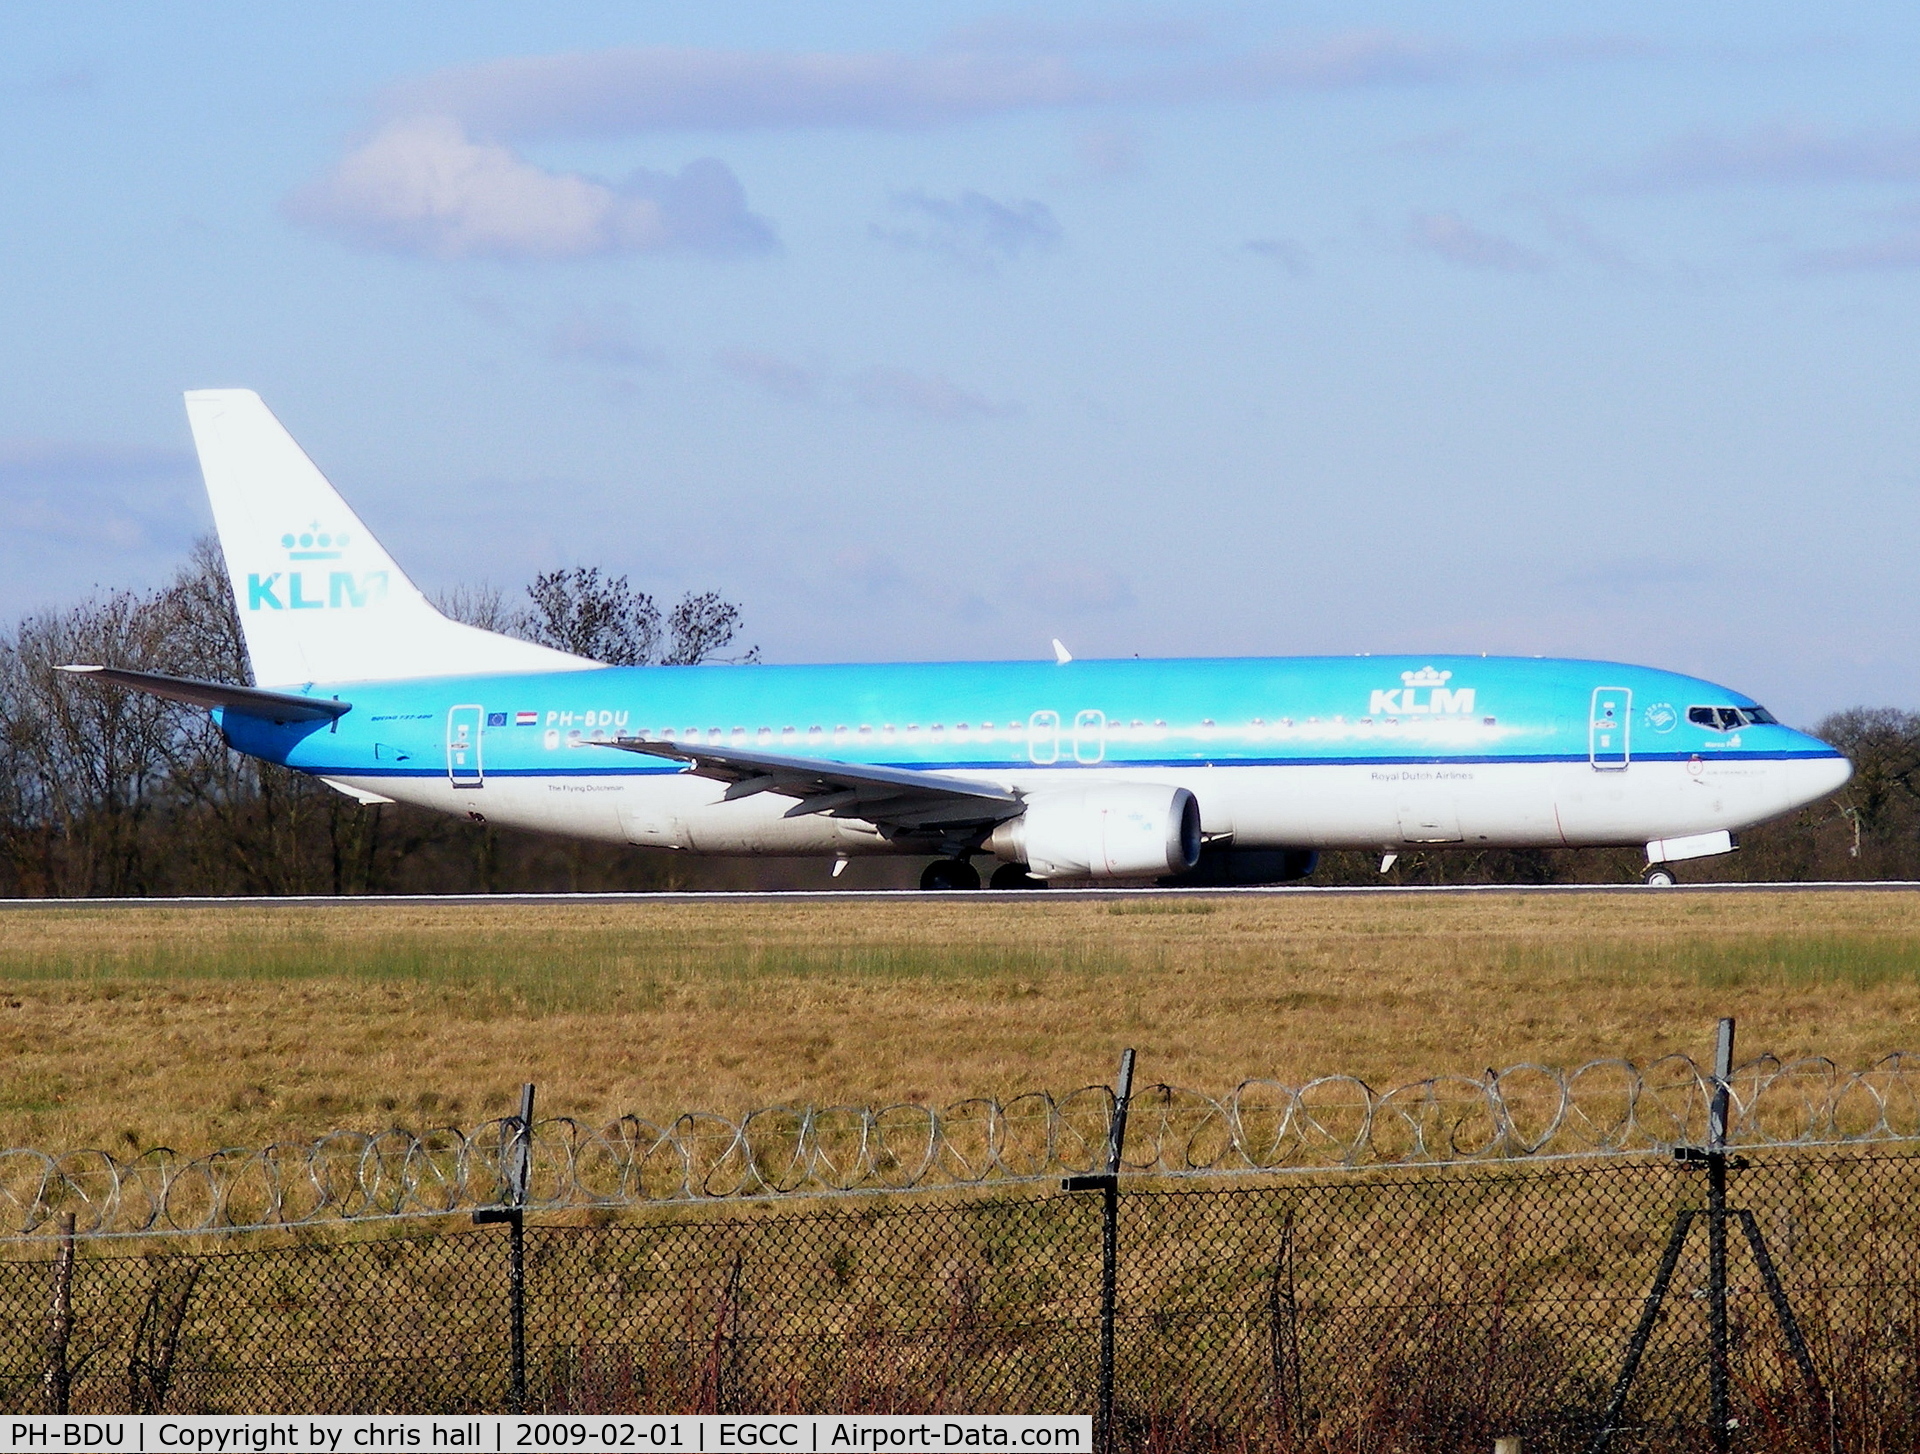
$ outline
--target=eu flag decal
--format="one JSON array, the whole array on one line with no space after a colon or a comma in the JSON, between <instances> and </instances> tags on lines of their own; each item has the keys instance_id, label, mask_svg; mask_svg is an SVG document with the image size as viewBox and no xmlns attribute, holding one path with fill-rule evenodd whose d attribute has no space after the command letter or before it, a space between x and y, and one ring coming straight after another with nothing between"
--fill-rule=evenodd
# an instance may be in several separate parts
<instances>
[{"instance_id":1,"label":"eu flag decal","mask_svg":"<svg viewBox=\"0 0 1920 1454\"><path fill-rule=\"evenodd\" d=\"M488 714L487 723L488 727L504 727L507 723L507 714L502 712Z\"/></svg>"}]
</instances>

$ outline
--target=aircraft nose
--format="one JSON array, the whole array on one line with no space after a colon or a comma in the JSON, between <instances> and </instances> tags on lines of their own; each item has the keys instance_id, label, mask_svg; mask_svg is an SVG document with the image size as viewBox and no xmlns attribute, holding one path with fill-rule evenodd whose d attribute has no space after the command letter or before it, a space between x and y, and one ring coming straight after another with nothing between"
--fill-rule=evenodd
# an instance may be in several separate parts
<instances>
[{"instance_id":1,"label":"aircraft nose","mask_svg":"<svg viewBox=\"0 0 1920 1454\"><path fill-rule=\"evenodd\" d=\"M1816 801L1841 787L1851 778L1853 771L1852 763L1840 753L1793 760L1789 765L1789 793L1791 804L1796 807Z\"/></svg>"}]
</instances>

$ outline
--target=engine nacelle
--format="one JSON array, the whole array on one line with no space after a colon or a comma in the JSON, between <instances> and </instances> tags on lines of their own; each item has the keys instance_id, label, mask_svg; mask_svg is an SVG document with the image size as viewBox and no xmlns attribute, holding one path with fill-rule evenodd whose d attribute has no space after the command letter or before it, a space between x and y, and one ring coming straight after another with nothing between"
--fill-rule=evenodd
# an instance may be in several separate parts
<instances>
[{"instance_id":1,"label":"engine nacelle","mask_svg":"<svg viewBox=\"0 0 1920 1454\"><path fill-rule=\"evenodd\" d=\"M1117 783L1083 789L1043 792L1030 798L1021 817L997 826L986 846L1000 858L1027 864L1030 874L1043 879L1149 878L1189 871L1199 862L1201 842L1200 810L1193 793L1184 788L1152 784Z\"/></svg>"}]
</instances>

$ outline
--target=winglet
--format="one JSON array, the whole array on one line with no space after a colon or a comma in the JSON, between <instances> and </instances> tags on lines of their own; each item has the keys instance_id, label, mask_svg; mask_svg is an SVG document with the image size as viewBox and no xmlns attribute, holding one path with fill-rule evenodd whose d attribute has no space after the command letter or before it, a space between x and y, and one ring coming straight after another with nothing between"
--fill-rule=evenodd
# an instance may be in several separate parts
<instances>
[{"instance_id":1,"label":"winglet","mask_svg":"<svg viewBox=\"0 0 1920 1454\"><path fill-rule=\"evenodd\" d=\"M1072 655L1058 638L1054 638L1051 642L1057 665L1065 665L1070 663L1073 659Z\"/></svg>"}]
</instances>

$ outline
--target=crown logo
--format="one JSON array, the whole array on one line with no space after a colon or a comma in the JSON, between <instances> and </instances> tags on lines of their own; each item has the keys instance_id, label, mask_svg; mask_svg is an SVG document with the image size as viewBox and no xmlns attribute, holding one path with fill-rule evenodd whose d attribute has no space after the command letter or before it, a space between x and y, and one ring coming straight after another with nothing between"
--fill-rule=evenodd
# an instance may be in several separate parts
<instances>
[{"instance_id":1,"label":"crown logo","mask_svg":"<svg viewBox=\"0 0 1920 1454\"><path fill-rule=\"evenodd\" d=\"M1437 671L1430 665L1414 672L1402 672L1401 678L1406 687L1437 687L1445 684L1453 674L1449 671Z\"/></svg>"},{"instance_id":2,"label":"crown logo","mask_svg":"<svg viewBox=\"0 0 1920 1454\"><path fill-rule=\"evenodd\" d=\"M284 533L280 538L281 545L287 549L291 560L326 560L339 559L351 538L346 532L334 533L322 530L317 519L302 531Z\"/></svg>"}]
</instances>

